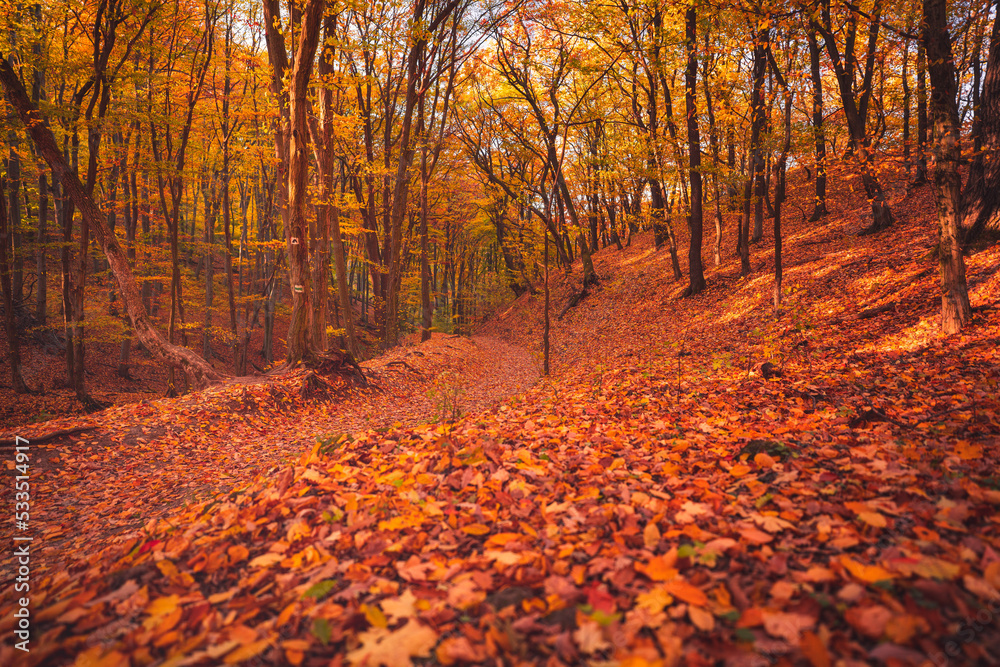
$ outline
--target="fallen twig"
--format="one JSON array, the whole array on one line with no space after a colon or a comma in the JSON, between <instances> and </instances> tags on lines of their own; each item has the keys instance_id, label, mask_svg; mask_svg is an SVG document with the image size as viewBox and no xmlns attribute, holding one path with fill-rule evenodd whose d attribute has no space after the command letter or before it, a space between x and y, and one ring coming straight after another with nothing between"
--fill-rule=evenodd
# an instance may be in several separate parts
<instances>
[{"instance_id":1,"label":"fallen twig","mask_svg":"<svg viewBox=\"0 0 1000 667\"><path fill-rule=\"evenodd\" d=\"M91 430L98 428L96 425L83 425L54 431L44 435L30 437L22 436L17 437L0 439L0 447L14 447L17 442L27 440L31 445L39 444L61 437Z\"/></svg>"},{"instance_id":2,"label":"fallen twig","mask_svg":"<svg viewBox=\"0 0 1000 667\"><path fill-rule=\"evenodd\" d=\"M412 372L422 376L426 375L421 371L403 360L395 360L387 363L387 366L399 365L403 366Z\"/></svg>"},{"instance_id":3,"label":"fallen twig","mask_svg":"<svg viewBox=\"0 0 1000 667\"><path fill-rule=\"evenodd\" d=\"M882 313L895 309L897 303L895 301L864 310L858 313L856 317L857 320L863 320L872 318Z\"/></svg>"}]
</instances>

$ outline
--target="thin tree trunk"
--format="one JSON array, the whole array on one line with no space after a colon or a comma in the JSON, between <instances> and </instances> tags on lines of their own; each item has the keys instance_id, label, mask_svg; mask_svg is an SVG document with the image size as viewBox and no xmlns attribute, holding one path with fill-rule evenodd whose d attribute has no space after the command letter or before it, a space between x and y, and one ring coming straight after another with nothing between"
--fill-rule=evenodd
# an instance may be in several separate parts
<instances>
[{"instance_id":1,"label":"thin tree trunk","mask_svg":"<svg viewBox=\"0 0 1000 667\"><path fill-rule=\"evenodd\" d=\"M926 183L928 174L927 153L928 133L928 107L926 87L926 59L925 46L921 40L918 45L917 58L917 150L916 171L914 178L913 185L918 186Z\"/></svg>"},{"instance_id":2,"label":"thin tree trunk","mask_svg":"<svg viewBox=\"0 0 1000 667\"><path fill-rule=\"evenodd\" d=\"M816 172L814 209L808 221L814 222L819 220L829 212L826 206L826 187L827 183L826 160L826 142L824 126L823 97L820 54L821 55L815 27L811 25L807 33L810 58L810 75L812 86L812 120L814 139L815 168Z\"/></svg>"},{"instance_id":3,"label":"thin tree trunk","mask_svg":"<svg viewBox=\"0 0 1000 667\"><path fill-rule=\"evenodd\" d=\"M721 192L719 176L722 168L719 137L709 79L708 63L706 62L703 71L703 82L706 104L706 110L709 122L709 137L712 156L712 185L715 202L715 241L713 245L713 260L715 266L719 266L722 260L721 251L723 220L721 205ZM705 36L706 44L706 50L710 48L709 35L707 31Z\"/></svg>"},{"instance_id":4,"label":"thin tree trunk","mask_svg":"<svg viewBox=\"0 0 1000 667\"><path fill-rule=\"evenodd\" d=\"M20 341L17 323L17 316L12 285L12 268L8 258L8 251L13 249L12 236L9 221L5 196L0 196L0 288L3 300L5 329L7 335L12 386L16 394L25 394L30 392L23 378L21 368Z\"/></svg>"},{"instance_id":5,"label":"thin tree trunk","mask_svg":"<svg viewBox=\"0 0 1000 667\"><path fill-rule=\"evenodd\" d=\"M856 96L854 82L854 68L856 64L853 49L853 44L849 44L842 59L833 31L828 1L823 4L822 17L824 22L816 24L823 37L826 48L835 72L853 149L859 163L862 181L872 209L872 222L862 233L870 233L884 230L893 224L893 216L876 173L876 167L866 126L867 108L872 89L871 84L874 54L880 22L881 0L876 0L874 8L869 37L868 64L860 101Z\"/></svg>"},{"instance_id":6,"label":"thin tree trunk","mask_svg":"<svg viewBox=\"0 0 1000 667\"><path fill-rule=\"evenodd\" d=\"M6 163L6 178L8 202L8 222L12 253L11 262L12 284L12 296L15 307L19 310L23 307L23 262L22 249L23 241L20 194L21 186L21 163L18 151L21 139L18 133L12 128L8 133L9 154Z\"/></svg>"},{"instance_id":7,"label":"thin tree trunk","mask_svg":"<svg viewBox=\"0 0 1000 667\"><path fill-rule=\"evenodd\" d=\"M431 332L433 313L430 295L430 270L428 256L428 148L425 140L421 148L421 164L420 168L421 178L420 207L420 233L421 317L421 341L428 341L431 337ZM421 118L424 112L421 108Z\"/></svg>"},{"instance_id":8,"label":"thin tree trunk","mask_svg":"<svg viewBox=\"0 0 1000 667\"><path fill-rule=\"evenodd\" d=\"M686 10L686 47L688 59L685 77L686 83L685 106L687 118L688 151L690 168L691 198L688 216L689 240L689 285L687 293L694 296L705 289L705 281L702 261L703 223L703 201L701 163L701 149L696 104L697 74L698 70L696 48L697 13L693 5Z\"/></svg>"},{"instance_id":9,"label":"thin tree trunk","mask_svg":"<svg viewBox=\"0 0 1000 667\"><path fill-rule=\"evenodd\" d=\"M38 194L39 200L36 260L37 289L36 304L36 320L41 327L47 323L47 281L46 252L49 205L47 173L39 169L38 182ZM40 39L35 39L32 44L32 52L35 58L32 87L32 101L37 107L43 95L45 83L45 70L43 69L42 46ZM37 1L29 10L39 37L43 34L41 3Z\"/></svg>"},{"instance_id":10,"label":"thin tree trunk","mask_svg":"<svg viewBox=\"0 0 1000 667\"><path fill-rule=\"evenodd\" d=\"M782 146L774 167L774 180L775 184L773 228L774 236L774 272L775 280L773 296L773 303L776 311L780 307L782 299L783 276L782 253L782 216L783 204L786 198L786 167L792 139L792 113L793 93L786 80L774 65L774 73L783 92L784 102L784 118L783 126L784 136ZM774 58L770 61L774 64Z\"/></svg>"}]
</instances>

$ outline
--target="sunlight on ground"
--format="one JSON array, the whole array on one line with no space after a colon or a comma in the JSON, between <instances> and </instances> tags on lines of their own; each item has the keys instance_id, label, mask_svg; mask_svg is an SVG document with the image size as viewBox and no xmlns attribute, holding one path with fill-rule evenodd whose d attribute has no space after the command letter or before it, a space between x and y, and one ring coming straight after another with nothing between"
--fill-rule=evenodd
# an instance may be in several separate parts
<instances>
[{"instance_id":1,"label":"sunlight on ground","mask_svg":"<svg viewBox=\"0 0 1000 667\"><path fill-rule=\"evenodd\" d=\"M773 273L762 273L748 280L743 279L739 294L744 298L736 300L736 305L730 305L716 321L723 324L736 322L761 307L770 307L773 291Z\"/></svg>"},{"instance_id":2,"label":"sunlight on ground","mask_svg":"<svg viewBox=\"0 0 1000 667\"><path fill-rule=\"evenodd\" d=\"M652 247L644 252L638 254L633 258L621 260L620 263L621 266L629 266L636 263L646 259L653 255L655 252L655 248Z\"/></svg>"},{"instance_id":3,"label":"sunlight on ground","mask_svg":"<svg viewBox=\"0 0 1000 667\"><path fill-rule=\"evenodd\" d=\"M923 317L914 325L906 328L895 334L890 334L876 342L858 348L858 352L865 353L912 352L928 347L936 340L940 338L940 314L936 312L929 316Z\"/></svg>"}]
</instances>

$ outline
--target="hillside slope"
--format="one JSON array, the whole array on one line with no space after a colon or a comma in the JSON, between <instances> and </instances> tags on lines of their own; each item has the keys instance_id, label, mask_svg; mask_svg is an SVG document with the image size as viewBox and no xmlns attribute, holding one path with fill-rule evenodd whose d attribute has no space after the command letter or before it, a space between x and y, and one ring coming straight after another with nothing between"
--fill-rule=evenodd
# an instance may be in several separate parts
<instances>
[{"instance_id":1,"label":"hillside slope","mask_svg":"<svg viewBox=\"0 0 1000 667\"><path fill-rule=\"evenodd\" d=\"M32 580L32 653L26 658L12 648L15 600L0 606L2 664L203 665L215 664L380 665L502 663L672 665L990 664L1000 656L1000 636L993 629L1000 610L1000 398L998 247L968 258L975 319L961 336L938 337L930 193L917 190L895 204L901 219L891 232L859 239L863 204L849 194L850 176L840 173L833 214L817 225L800 222L793 203L785 239L787 296L779 314L772 311L768 241L753 247L754 276L740 281L732 258L708 272L709 290L693 299L678 299L684 285L669 280L669 256L640 234L623 253L605 248L594 257L602 284L553 327L554 375L498 405L472 411L458 421L336 433L317 429L316 411L337 411L336 403L296 403L293 414L301 440L321 439L293 465L271 470L239 490L147 520L142 529L99 544L82 537L65 547L64 566ZM527 294L481 328L480 333L537 354L541 333L541 296ZM553 277L556 314L573 288L573 279ZM131 472L123 467L118 483L127 500ZM799 183L793 202L807 200L808 183Z\"/></svg>"}]
</instances>

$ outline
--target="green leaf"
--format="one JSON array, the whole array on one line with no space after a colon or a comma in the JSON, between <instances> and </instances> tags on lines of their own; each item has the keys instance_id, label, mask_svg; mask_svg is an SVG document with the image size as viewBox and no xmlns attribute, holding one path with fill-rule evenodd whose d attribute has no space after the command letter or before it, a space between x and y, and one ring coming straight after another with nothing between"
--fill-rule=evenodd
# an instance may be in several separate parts
<instances>
[{"instance_id":1,"label":"green leaf","mask_svg":"<svg viewBox=\"0 0 1000 667\"><path fill-rule=\"evenodd\" d=\"M337 582L331 579L318 582L310 587L303 595L303 599L309 597L318 601L324 597L335 587Z\"/></svg>"},{"instance_id":2,"label":"green leaf","mask_svg":"<svg viewBox=\"0 0 1000 667\"><path fill-rule=\"evenodd\" d=\"M332 635L332 630L328 622L325 618L318 618L313 621L312 634L324 645L328 645Z\"/></svg>"}]
</instances>

